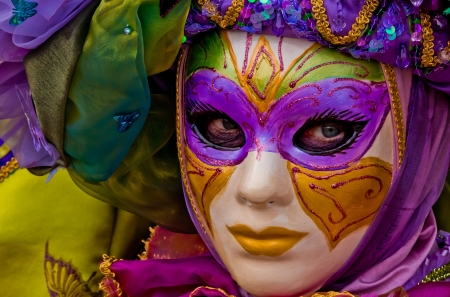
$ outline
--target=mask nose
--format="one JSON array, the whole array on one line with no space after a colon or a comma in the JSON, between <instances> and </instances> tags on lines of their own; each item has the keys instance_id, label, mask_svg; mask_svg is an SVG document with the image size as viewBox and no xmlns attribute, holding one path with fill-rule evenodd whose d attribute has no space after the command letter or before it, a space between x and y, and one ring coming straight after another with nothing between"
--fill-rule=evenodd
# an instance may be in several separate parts
<instances>
[{"instance_id":1,"label":"mask nose","mask_svg":"<svg viewBox=\"0 0 450 297\"><path fill-rule=\"evenodd\" d=\"M293 198L292 191L292 182L287 167L287 161L282 158L278 153L262 152L259 161L256 156L256 152L251 152L244 161L238 168L234 174L238 174L238 180L236 192L237 196L236 198L252 207L285 206L291 203Z\"/></svg>"}]
</instances>

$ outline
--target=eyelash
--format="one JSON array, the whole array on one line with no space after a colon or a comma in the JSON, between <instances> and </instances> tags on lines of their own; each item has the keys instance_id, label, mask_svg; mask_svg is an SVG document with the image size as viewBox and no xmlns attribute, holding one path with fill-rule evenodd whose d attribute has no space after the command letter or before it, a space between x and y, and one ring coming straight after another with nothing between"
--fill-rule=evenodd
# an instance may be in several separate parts
<instances>
[{"instance_id":1,"label":"eyelash","mask_svg":"<svg viewBox=\"0 0 450 297\"><path fill-rule=\"evenodd\" d=\"M339 112L334 108L328 108L320 114L318 113L311 117L306 120L302 127L311 123L316 122L322 120L326 121L327 120L332 120L347 121L355 123L363 123L368 121L364 121L365 117L363 114L361 117L361 113L353 113L348 109ZM338 154L346 154L346 151L352 148L353 146L358 140L365 130L364 131L364 127L356 136L353 142L349 146L328 156L334 157Z\"/></svg>"}]
</instances>

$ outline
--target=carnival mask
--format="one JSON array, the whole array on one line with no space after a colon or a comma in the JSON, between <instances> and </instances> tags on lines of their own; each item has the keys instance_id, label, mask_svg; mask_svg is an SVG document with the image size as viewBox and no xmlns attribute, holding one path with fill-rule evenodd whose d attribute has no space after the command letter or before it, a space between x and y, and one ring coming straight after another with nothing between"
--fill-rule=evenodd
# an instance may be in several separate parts
<instances>
[{"instance_id":1,"label":"carnival mask","mask_svg":"<svg viewBox=\"0 0 450 297\"><path fill-rule=\"evenodd\" d=\"M239 285L254 296L291 296L316 291L345 263L361 240L381 205L390 186L393 171L402 157L396 146L396 118L391 111L390 88L395 82L385 78L392 68L373 61L360 61L324 47L304 40L234 32L216 31L199 37L182 56L179 69L178 124L178 137L183 178L190 208L204 238L213 248Z\"/></svg>"}]
</instances>

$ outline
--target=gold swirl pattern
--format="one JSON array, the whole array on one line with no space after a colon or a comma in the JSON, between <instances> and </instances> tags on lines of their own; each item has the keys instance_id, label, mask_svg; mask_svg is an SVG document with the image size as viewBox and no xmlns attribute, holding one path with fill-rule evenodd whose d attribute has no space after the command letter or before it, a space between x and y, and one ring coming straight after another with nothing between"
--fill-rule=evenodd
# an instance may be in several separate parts
<instances>
[{"instance_id":1,"label":"gold swirl pattern","mask_svg":"<svg viewBox=\"0 0 450 297\"><path fill-rule=\"evenodd\" d=\"M211 3L210 0L199 0L198 3L203 11L204 7L211 15L210 19L222 28L224 29L228 27L233 26L236 22L241 10L244 6L244 0L233 0L231 6L229 6L225 15L226 16L221 16L216 7L215 4Z\"/></svg>"},{"instance_id":2,"label":"gold swirl pattern","mask_svg":"<svg viewBox=\"0 0 450 297\"><path fill-rule=\"evenodd\" d=\"M16 170L20 167L19 166L17 159L14 157L10 159L12 160L7 162L6 163L5 165L0 167L0 183L4 181L7 178Z\"/></svg>"},{"instance_id":3,"label":"gold swirl pattern","mask_svg":"<svg viewBox=\"0 0 450 297\"><path fill-rule=\"evenodd\" d=\"M99 285L99 289L104 292L104 297L114 297L118 296L119 297L123 295L122 288L121 290L120 285L114 278L116 273L111 272L110 267L113 263L120 260L112 256L111 257L105 254L103 256L103 261L100 265L99 269L101 273L105 276L102 280ZM110 295L111 291L116 295ZM114 291L115 288L115 293Z\"/></svg>"},{"instance_id":4,"label":"gold swirl pattern","mask_svg":"<svg viewBox=\"0 0 450 297\"><path fill-rule=\"evenodd\" d=\"M352 25L352 28L349 33L345 36L338 36L332 33L323 0L311 0L313 16L317 23L317 29L324 39L334 45L343 45L355 42L362 34L369 22L375 10L379 4L379 0L367 0L355 21Z\"/></svg>"},{"instance_id":5,"label":"gold swirl pattern","mask_svg":"<svg viewBox=\"0 0 450 297\"><path fill-rule=\"evenodd\" d=\"M394 119L396 128L397 135L398 149L398 165L401 166L404 155L406 140L406 136L403 117L400 96L398 90L398 86L396 80L395 73L393 67L387 64L382 64L387 80L390 95L391 103L391 109L394 115Z\"/></svg>"},{"instance_id":6,"label":"gold swirl pattern","mask_svg":"<svg viewBox=\"0 0 450 297\"><path fill-rule=\"evenodd\" d=\"M421 62L424 67L433 67L437 65L442 63L436 55L435 57L434 44L434 40L433 31L430 20L430 15L423 11L420 14L420 20L422 28L423 47L422 51ZM443 50L446 54L450 55L450 40L447 45Z\"/></svg>"}]
</instances>

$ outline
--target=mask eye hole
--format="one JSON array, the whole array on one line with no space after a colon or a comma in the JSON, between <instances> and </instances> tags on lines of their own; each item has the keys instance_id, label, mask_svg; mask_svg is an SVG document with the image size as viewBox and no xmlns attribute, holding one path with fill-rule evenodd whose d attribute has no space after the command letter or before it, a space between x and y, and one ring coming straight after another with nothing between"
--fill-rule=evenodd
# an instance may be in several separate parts
<instances>
[{"instance_id":1,"label":"mask eye hole","mask_svg":"<svg viewBox=\"0 0 450 297\"><path fill-rule=\"evenodd\" d=\"M363 129L367 122L355 122L331 119L321 119L317 120L307 121L295 134L293 140L294 145L301 150L311 155L330 155L344 150L354 143L357 137Z\"/></svg>"},{"instance_id":2,"label":"mask eye hole","mask_svg":"<svg viewBox=\"0 0 450 297\"><path fill-rule=\"evenodd\" d=\"M245 143L245 136L243 131L238 124L226 115L219 113L213 113L200 116L195 119L192 124L192 127L199 139L201 141L206 145L221 150L237 150L243 147Z\"/></svg>"}]
</instances>

